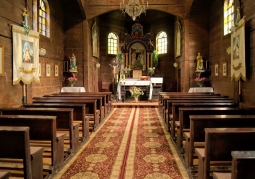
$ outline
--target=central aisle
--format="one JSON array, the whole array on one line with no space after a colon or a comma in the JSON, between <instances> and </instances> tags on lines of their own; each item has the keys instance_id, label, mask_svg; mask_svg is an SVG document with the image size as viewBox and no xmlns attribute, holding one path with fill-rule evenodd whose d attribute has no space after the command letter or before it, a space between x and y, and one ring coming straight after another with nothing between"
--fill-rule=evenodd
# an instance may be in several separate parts
<instances>
[{"instance_id":1,"label":"central aisle","mask_svg":"<svg viewBox=\"0 0 255 179\"><path fill-rule=\"evenodd\" d=\"M163 125L157 108L114 108L112 112L98 131L92 134L89 140L66 165L54 178L55 179L122 179L187 179L189 178L184 166L169 138L169 136Z\"/></svg>"}]
</instances>

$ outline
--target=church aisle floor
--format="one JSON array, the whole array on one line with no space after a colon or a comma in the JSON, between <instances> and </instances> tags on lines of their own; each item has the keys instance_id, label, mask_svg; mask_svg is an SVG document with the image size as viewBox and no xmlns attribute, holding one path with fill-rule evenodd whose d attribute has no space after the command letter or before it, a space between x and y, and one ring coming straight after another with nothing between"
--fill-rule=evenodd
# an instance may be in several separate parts
<instances>
[{"instance_id":1,"label":"church aisle floor","mask_svg":"<svg viewBox=\"0 0 255 179\"><path fill-rule=\"evenodd\" d=\"M101 127L96 132L92 133L90 139L75 155L53 178L56 179L188 179L190 178L181 159L178 154L163 124L157 108L134 108L114 108L112 112Z\"/></svg>"}]
</instances>

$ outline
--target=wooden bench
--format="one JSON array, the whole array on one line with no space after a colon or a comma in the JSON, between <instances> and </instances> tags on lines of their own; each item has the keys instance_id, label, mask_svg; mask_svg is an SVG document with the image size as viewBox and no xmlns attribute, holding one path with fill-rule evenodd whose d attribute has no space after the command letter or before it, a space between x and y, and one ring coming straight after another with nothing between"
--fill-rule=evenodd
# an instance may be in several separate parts
<instances>
[{"instance_id":1,"label":"wooden bench","mask_svg":"<svg viewBox=\"0 0 255 179\"><path fill-rule=\"evenodd\" d=\"M65 134L61 133L57 133L56 129L56 116L42 116L20 115L0 115L0 126L22 126L22 127L26 126L30 128L29 132L30 138L30 140L33 140L35 145L42 145L44 144L39 141L44 141L46 145L44 147L46 153L50 152L51 163L48 163L47 160L44 160L44 170L50 173L57 169L63 164L64 160L64 142Z\"/></svg>"},{"instance_id":2,"label":"wooden bench","mask_svg":"<svg viewBox=\"0 0 255 179\"><path fill-rule=\"evenodd\" d=\"M189 116L192 115L246 115L255 115L255 111L253 110L245 110L235 107L195 107L191 106L193 107L180 107L179 110L179 121L175 121L175 125L177 129L177 138L176 145L177 143L177 148L180 149L182 148L183 131L185 130L186 132L189 131L190 127L190 120Z\"/></svg>"},{"instance_id":3,"label":"wooden bench","mask_svg":"<svg viewBox=\"0 0 255 179\"><path fill-rule=\"evenodd\" d=\"M102 104L102 98L104 97L100 96L87 97L81 96L81 97L65 96L52 96L48 97L37 97L33 98L33 103L34 101L34 100L41 99L41 98L51 100L49 99L58 100L75 100L77 102L83 102L84 104L84 101L89 100L96 100L96 108L99 112L99 123L101 123L104 119L104 108ZM86 102L85 104L87 104Z\"/></svg>"},{"instance_id":4,"label":"wooden bench","mask_svg":"<svg viewBox=\"0 0 255 179\"><path fill-rule=\"evenodd\" d=\"M185 146L185 162L188 163L188 167L192 167L193 165L194 153L195 146L197 147L196 143L197 144L202 147L204 146L205 138L205 133L204 129L207 128L218 128L222 127L231 128L240 127L238 128L251 127L255 127L255 115L202 115L190 115L190 132L185 132L184 134L186 143Z\"/></svg>"},{"instance_id":5,"label":"wooden bench","mask_svg":"<svg viewBox=\"0 0 255 179\"><path fill-rule=\"evenodd\" d=\"M4 171L0 171L0 179L9 179L10 175L10 172Z\"/></svg>"},{"instance_id":6,"label":"wooden bench","mask_svg":"<svg viewBox=\"0 0 255 179\"><path fill-rule=\"evenodd\" d=\"M224 99L222 100L184 100L176 101L172 103L172 116L170 116L168 122L167 120L167 125L171 126L170 127L170 133L173 138L175 138L175 125L174 127L175 121L179 120L179 108L181 107L190 106L194 106L198 107L198 106L202 107L204 106L211 107L215 106L226 107L236 107L236 106L233 101L234 100Z\"/></svg>"},{"instance_id":7,"label":"wooden bench","mask_svg":"<svg viewBox=\"0 0 255 179\"><path fill-rule=\"evenodd\" d=\"M220 170L219 166L223 166L225 163L224 171L230 171L227 169L225 169L226 165L231 167L231 159L232 161L231 151L246 150L255 150L255 136L255 128L205 128L205 148L196 148L195 151L198 156L198 179L210 179L211 171L216 170ZM212 167L214 164L215 168L213 170Z\"/></svg>"},{"instance_id":8,"label":"wooden bench","mask_svg":"<svg viewBox=\"0 0 255 179\"><path fill-rule=\"evenodd\" d=\"M221 96L215 96L209 95L211 96L200 96L184 97L174 97L170 99L166 100L165 101L166 104L164 113L164 117L165 121L169 121L170 119L170 115L173 115L172 107L172 103L175 102L203 102L207 101L216 102L215 100L227 100L229 102L233 102L233 99L231 99ZM213 100L215 101L210 101ZM221 101L217 101L219 102Z\"/></svg>"},{"instance_id":9,"label":"wooden bench","mask_svg":"<svg viewBox=\"0 0 255 179\"><path fill-rule=\"evenodd\" d=\"M255 175L255 151L233 151L231 152L232 158L232 162L231 173L227 173L213 172L213 178L216 179L254 179Z\"/></svg>"},{"instance_id":10,"label":"wooden bench","mask_svg":"<svg viewBox=\"0 0 255 179\"><path fill-rule=\"evenodd\" d=\"M23 107L30 108L73 108L73 121L76 122L76 121L80 122L81 129L82 133L81 142L87 141L88 140L90 135L89 130L89 116L86 116L86 112L85 109L86 109L84 104L74 104L52 103L34 103L32 104L27 104L23 105Z\"/></svg>"},{"instance_id":11,"label":"wooden bench","mask_svg":"<svg viewBox=\"0 0 255 179\"><path fill-rule=\"evenodd\" d=\"M43 179L43 169L42 158L43 148L41 147L30 147L29 127L16 127L0 126L0 141L1 145L0 150L0 162L3 162L6 166L8 162L15 160L15 161L20 159L23 164L22 166L23 174L24 178L29 179ZM20 169L22 168L18 168L16 169Z\"/></svg>"},{"instance_id":12,"label":"wooden bench","mask_svg":"<svg viewBox=\"0 0 255 179\"><path fill-rule=\"evenodd\" d=\"M75 97L84 96L89 96L87 97L92 96L90 97L97 96L102 96L103 98L103 104L105 111L105 115L109 114L112 109L111 94L113 93L109 92L71 92L73 93L69 92L63 92L65 93L61 92L63 93L55 93L51 95L55 95L60 96L58 95L67 96L77 96Z\"/></svg>"},{"instance_id":13,"label":"wooden bench","mask_svg":"<svg viewBox=\"0 0 255 179\"><path fill-rule=\"evenodd\" d=\"M163 110L165 110L165 106L166 104L165 100L169 99L173 96L199 96L203 95L206 96L204 95L208 96L212 95L214 96L217 94L211 93L196 93L180 92L159 92L159 110L161 113L162 114L163 114Z\"/></svg>"},{"instance_id":14,"label":"wooden bench","mask_svg":"<svg viewBox=\"0 0 255 179\"><path fill-rule=\"evenodd\" d=\"M73 109L71 108L0 108L0 113L4 115L25 115L46 116L57 116L56 121L57 131L61 131L59 132L62 133L65 131L67 132L67 137L69 141L69 147L66 149L68 153L71 153L76 150L79 144L79 123L73 123Z\"/></svg>"},{"instance_id":15,"label":"wooden bench","mask_svg":"<svg viewBox=\"0 0 255 179\"><path fill-rule=\"evenodd\" d=\"M86 111L85 110L86 115L90 117L90 121L92 122L92 124L90 123L90 124L93 129L91 130L96 130L98 128L99 124L99 118L100 112L101 111L97 110L97 100L94 99L90 100L84 100L66 99L57 99L53 98L48 99L44 98L40 98L34 99L33 97L33 103L52 103L69 104L81 104L85 105Z\"/></svg>"}]
</instances>

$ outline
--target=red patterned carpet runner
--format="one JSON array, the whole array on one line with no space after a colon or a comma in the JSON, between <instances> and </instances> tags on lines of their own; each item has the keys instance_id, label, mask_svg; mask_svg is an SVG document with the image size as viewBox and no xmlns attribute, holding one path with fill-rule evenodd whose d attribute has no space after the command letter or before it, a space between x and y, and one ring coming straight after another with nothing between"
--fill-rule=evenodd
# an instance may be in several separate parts
<instances>
[{"instance_id":1,"label":"red patterned carpet runner","mask_svg":"<svg viewBox=\"0 0 255 179\"><path fill-rule=\"evenodd\" d=\"M91 135L90 139L65 166L53 179L187 179L189 178L184 166L169 138L169 136L164 127L157 108L114 108L110 116L105 121L99 130Z\"/></svg>"}]
</instances>

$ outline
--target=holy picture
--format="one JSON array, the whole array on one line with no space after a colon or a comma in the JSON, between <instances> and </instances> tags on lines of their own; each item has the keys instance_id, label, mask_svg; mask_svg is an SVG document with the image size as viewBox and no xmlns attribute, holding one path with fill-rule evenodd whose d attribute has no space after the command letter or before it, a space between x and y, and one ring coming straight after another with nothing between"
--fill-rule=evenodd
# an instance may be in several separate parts
<instances>
[{"instance_id":1,"label":"holy picture","mask_svg":"<svg viewBox=\"0 0 255 179\"><path fill-rule=\"evenodd\" d=\"M22 41L22 55L23 53L22 58L22 62L25 63L33 63L33 43L31 42L26 41Z\"/></svg>"}]
</instances>

